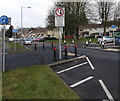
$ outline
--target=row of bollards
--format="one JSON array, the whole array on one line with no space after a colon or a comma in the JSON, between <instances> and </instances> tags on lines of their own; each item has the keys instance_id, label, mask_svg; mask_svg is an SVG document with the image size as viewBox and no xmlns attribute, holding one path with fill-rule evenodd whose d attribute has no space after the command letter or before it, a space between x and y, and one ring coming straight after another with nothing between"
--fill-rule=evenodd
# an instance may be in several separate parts
<instances>
[{"instance_id":1,"label":"row of bollards","mask_svg":"<svg viewBox=\"0 0 120 101\"><path fill-rule=\"evenodd\" d=\"M57 49L56 46L55 48L52 41L51 46L53 50L54 56L54 61L57 61L57 51L56 53ZM65 56L64 58L67 59L68 55L68 46L65 44L64 48ZM75 57L77 57L77 45L75 43L74 46ZM35 42L34 46L36 52L37 49L37 44ZM45 50L45 43L42 43L43 50Z\"/></svg>"},{"instance_id":2,"label":"row of bollards","mask_svg":"<svg viewBox=\"0 0 120 101\"><path fill-rule=\"evenodd\" d=\"M37 44L35 42L34 46L35 52L37 49ZM45 50L45 43L42 44L43 50Z\"/></svg>"}]
</instances>

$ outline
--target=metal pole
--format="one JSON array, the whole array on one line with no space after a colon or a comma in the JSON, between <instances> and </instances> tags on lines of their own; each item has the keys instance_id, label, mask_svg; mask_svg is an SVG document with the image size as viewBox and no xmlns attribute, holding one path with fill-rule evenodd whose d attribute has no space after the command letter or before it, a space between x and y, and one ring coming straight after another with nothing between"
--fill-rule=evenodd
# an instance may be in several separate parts
<instances>
[{"instance_id":1,"label":"metal pole","mask_svg":"<svg viewBox=\"0 0 120 101\"><path fill-rule=\"evenodd\" d=\"M60 27L59 28L59 58L61 61L61 43L62 33L62 29L64 28Z\"/></svg>"},{"instance_id":2,"label":"metal pole","mask_svg":"<svg viewBox=\"0 0 120 101\"><path fill-rule=\"evenodd\" d=\"M2 62L3 72L5 72L5 23L3 26L4 33L3 31L3 62L2 60L3 64Z\"/></svg>"},{"instance_id":3,"label":"metal pole","mask_svg":"<svg viewBox=\"0 0 120 101\"><path fill-rule=\"evenodd\" d=\"M21 43L21 47L23 44L23 35L22 37L23 31L23 7L21 7L21 40L22 38Z\"/></svg>"},{"instance_id":4,"label":"metal pole","mask_svg":"<svg viewBox=\"0 0 120 101\"><path fill-rule=\"evenodd\" d=\"M16 51L16 34L15 32L15 36L14 47L14 51Z\"/></svg>"}]
</instances>

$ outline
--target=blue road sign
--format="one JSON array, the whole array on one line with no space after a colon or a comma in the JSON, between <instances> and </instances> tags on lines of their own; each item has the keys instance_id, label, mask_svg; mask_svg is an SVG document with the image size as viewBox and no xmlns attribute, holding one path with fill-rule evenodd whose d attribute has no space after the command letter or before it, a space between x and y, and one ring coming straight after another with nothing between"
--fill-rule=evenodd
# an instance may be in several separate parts
<instances>
[{"instance_id":1,"label":"blue road sign","mask_svg":"<svg viewBox=\"0 0 120 101\"><path fill-rule=\"evenodd\" d=\"M113 28L114 28L118 27L115 25L110 26Z\"/></svg>"},{"instance_id":2,"label":"blue road sign","mask_svg":"<svg viewBox=\"0 0 120 101\"><path fill-rule=\"evenodd\" d=\"M0 23L2 24L4 24L8 23L8 17L4 15L0 17Z\"/></svg>"},{"instance_id":3,"label":"blue road sign","mask_svg":"<svg viewBox=\"0 0 120 101\"><path fill-rule=\"evenodd\" d=\"M11 31L17 33L18 31L18 29L14 29Z\"/></svg>"}]
</instances>

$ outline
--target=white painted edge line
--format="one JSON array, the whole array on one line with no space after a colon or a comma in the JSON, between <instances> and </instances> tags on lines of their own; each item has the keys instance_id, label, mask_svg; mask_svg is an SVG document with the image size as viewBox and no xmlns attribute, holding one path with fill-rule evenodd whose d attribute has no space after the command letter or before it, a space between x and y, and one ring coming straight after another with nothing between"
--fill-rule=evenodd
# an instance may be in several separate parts
<instances>
[{"instance_id":1,"label":"white painted edge line","mask_svg":"<svg viewBox=\"0 0 120 101\"><path fill-rule=\"evenodd\" d=\"M73 88L87 81L94 78L92 77L94 76L91 76L87 78L76 83L70 86L72 88Z\"/></svg>"},{"instance_id":2,"label":"white painted edge line","mask_svg":"<svg viewBox=\"0 0 120 101\"><path fill-rule=\"evenodd\" d=\"M99 80L100 83L102 87L110 101L115 101L111 94L110 93L105 85L102 80Z\"/></svg>"},{"instance_id":3,"label":"white painted edge line","mask_svg":"<svg viewBox=\"0 0 120 101\"><path fill-rule=\"evenodd\" d=\"M86 58L92 69L95 69L91 62L90 61L88 57L86 57Z\"/></svg>"},{"instance_id":4,"label":"white painted edge line","mask_svg":"<svg viewBox=\"0 0 120 101\"><path fill-rule=\"evenodd\" d=\"M28 50L32 50L26 46L25 46Z\"/></svg>"},{"instance_id":5,"label":"white painted edge line","mask_svg":"<svg viewBox=\"0 0 120 101\"><path fill-rule=\"evenodd\" d=\"M83 63L82 63L78 65L65 69L58 72L56 73L58 74L68 71L77 67L87 64L89 62L85 62Z\"/></svg>"}]
</instances>

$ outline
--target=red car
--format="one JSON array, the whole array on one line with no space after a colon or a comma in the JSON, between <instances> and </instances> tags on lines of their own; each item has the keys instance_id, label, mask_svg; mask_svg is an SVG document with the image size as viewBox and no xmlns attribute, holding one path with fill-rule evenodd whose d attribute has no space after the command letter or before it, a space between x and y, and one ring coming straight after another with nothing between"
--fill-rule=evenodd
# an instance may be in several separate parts
<instances>
[{"instance_id":1,"label":"red car","mask_svg":"<svg viewBox=\"0 0 120 101\"><path fill-rule=\"evenodd\" d=\"M39 42L43 42L45 40L42 38L35 38L34 41Z\"/></svg>"}]
</instances>

